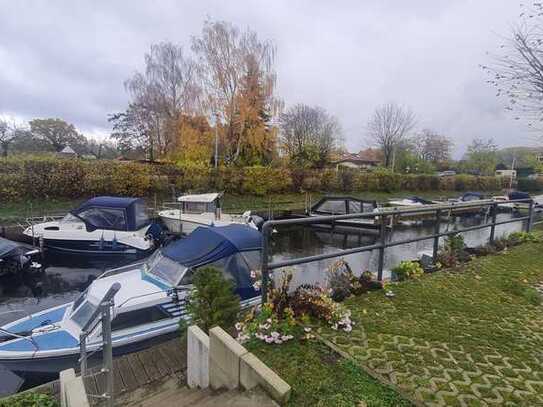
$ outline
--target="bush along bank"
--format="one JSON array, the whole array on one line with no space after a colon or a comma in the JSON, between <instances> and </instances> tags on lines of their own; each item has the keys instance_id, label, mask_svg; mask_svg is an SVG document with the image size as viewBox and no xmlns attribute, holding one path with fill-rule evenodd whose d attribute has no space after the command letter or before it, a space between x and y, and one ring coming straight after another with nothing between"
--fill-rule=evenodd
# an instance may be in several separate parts
<instances>
[{"instance_id":1,"label":"bush along bank","mask_svg":"<svg viewBox=\"0 0 543 407\"><path fill-rule=\"evenodd\" d=\"M76 159L60 159L53 157L31 157L0 158L0 201L8 202L39 198L81 198L98 195L117 195L150 196L154 194L171 194L173 190L199 192L218 190L230 193L262 196L273 193L283 193L304 191L345 193L356 192L392 192L404 190L417 191L496 191L505 187L503 178L460 175L453 177L439 177L431 175L398 174L382 169L366 172L349 170L288 168L284 167L223 167L218 169L194 165L154 164L114 161L88 161Z\"/></svg>"}]
</instances>

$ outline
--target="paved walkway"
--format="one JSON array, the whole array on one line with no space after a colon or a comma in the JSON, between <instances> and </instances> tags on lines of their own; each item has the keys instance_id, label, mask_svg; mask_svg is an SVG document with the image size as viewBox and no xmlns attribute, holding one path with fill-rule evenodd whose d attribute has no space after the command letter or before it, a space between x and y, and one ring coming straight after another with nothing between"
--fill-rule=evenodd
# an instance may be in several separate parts
<instances>
[{"instance_id":1,"label":"paved walkway","mask_svg":"<svg viewBox=\"0 0 543 407\"><path fill-rule=\"evenodd\" d=\"M439 273L425 277L420 281L406 282L392 288L396 296L390 300L380 292L348 300L347 304L353 313L353 318L357 323L351 335L327 330L320 333L365 368L399 388L413 399L429 406L543 406L543 306L532 305L531 288L543 280L543 244L525 244L506 253L475 260L460 273Z\"/></svg>"},{"instance_id":2,"label":"paved walkway","mask_svg":"<svg viewBox=\"0 0 543 407\"><path fill-rule=\"evenodd\" d=\"M268 397L265 392L259 389L247 392L242 392L238 390L228 391L219 391L215 392L210 390L189 389L183 384L173 378L169 378L155 386L142 388L130 393L126 394L117 400L116 405L122 407L194 407L279 407L276 403Z\"/></svg>"}]
</instances>

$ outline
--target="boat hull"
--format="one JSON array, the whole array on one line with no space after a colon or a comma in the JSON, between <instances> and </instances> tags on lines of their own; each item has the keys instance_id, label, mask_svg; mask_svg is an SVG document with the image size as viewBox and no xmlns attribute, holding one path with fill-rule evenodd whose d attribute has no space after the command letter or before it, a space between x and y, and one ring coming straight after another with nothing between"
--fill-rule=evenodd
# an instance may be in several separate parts
<instances>
[{"instance_id":1,"label":"boat hull","mask_svg":"<svg viewBox=\"0 0 543 407\"><path fill-rule=\"evenodd\" d=\"M154 246L147 249L143 250L118 242L105 241L85 240L50 239L49 239L45 238L43 240L43 247L48 250L61 253L72 254L112 256L121 255L132 255L139 258L147 256L154 251ZM26 237L27 241L32 242L32 237ZM34 243L37 244L36 240Z\"/></svg>"},{"instance_id":2,"label":"boat hull","mask_svg":"<svg viewBox=\"0 0 543 407\"><path fill-rule=\"evenodd\" d=\"M39 374L45 374L58 373L63 370L71 368L79 369L79 352L75 352L67 355L38 358L14 359L8 360L4 359L0 360L0 365L17 374L26 374L30 373ZM113 348L113 355L118 356L143 350L149 347L179 336L179 332L177 328L175 331L135 342L125 344ZM100 350L88 358L88 367L91 368L100 364L102 359L102 351Z\"/></svg>"}]
</instances>

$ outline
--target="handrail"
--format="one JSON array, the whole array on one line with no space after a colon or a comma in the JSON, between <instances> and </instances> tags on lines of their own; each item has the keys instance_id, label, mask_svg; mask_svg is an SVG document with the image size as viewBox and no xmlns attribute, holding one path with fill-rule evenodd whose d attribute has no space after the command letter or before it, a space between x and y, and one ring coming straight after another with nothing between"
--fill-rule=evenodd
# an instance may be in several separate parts
<instances>
[{"instance_id":1,"label":"handrail","mask_svg":"<svg viewBox=\"0 0 543 407\"><path fill-rule=\"evenodd\" d=\"M153 295L165 292L166 294L168 291L175 290L173 287L172 289L155 291L150 293L143 294L134 296L127 299L119 305L118 304L117 309L121 308L126 305L129 301L139 298L143 298L144 297Z\"/></svg>"},{"instance_id":2,"label":"handrail","mask_svg":"<svg viewBox=\"0 0 543 407\"><path fill-rule=\"evenodd\" d=\"M272 220L266 221L262 228L262 252L261 261L262 283L262 301L267 302L267 292L271 270L283 267L309 263L315 261L357 253L379 250L377 277L381 282L384 263L384 252L385 248L425 240L434 239L433 257L436 261L439 242L439 238L459 233L482 229L490 228L490 240L494 240L494 232L497 225L527 221L526 230L530 231L533 225L534 207L534 199L528 198L524 199L499 201L495 200L478 200L480 201L427 205L416 208L394 208L390 210L367 213L358 213L341 215L321 216L312 216L294 219ZM319 224L328 223L333 224L338 221L357 219L375 219L380 218L378 242L374 244L350 249L346 249L331 253L327 253L271 263L269 261L269 246L270 232L278 226ZM506 205L513 203L529 203L529 212L528 216L497 222L493 215L491 222L457 231L448 231L441 232L438 228L443 212L463 209L478 208L482 209L486 207L493 208L495 214L499 205ZM387 218L401 215L424 214L426 213L433 214L437 225L433 234L415 238L392 242L386 242L386 222Z\"/></svg>"}]
</instances>

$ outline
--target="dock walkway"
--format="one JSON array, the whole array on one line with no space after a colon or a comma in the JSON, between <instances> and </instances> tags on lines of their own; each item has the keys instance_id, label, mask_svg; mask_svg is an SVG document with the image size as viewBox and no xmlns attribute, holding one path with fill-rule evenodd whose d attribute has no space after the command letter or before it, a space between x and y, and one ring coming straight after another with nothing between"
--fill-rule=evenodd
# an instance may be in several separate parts
<instances>
[{"instance_id":1,"label":"dock walkway","mask_svg":"<svg viewBox=\"0 0 543 407\"><path fill-rule=\"evenodd\" d=\"M173 380L181 383L185 383L186 363L186 348L182 345L181 338L175 338L140 351L132 353L115 358L113 362L114 382L114 393L116 398L127 393L131 393L139 389L150 387L165 380ZM104 393L106 385L104 375L98 368L90 369L90 374L83 378L88 395L100 395ZM100 405L101 398L89 397L92 405Z\"/></svg>"}]
</instances>

